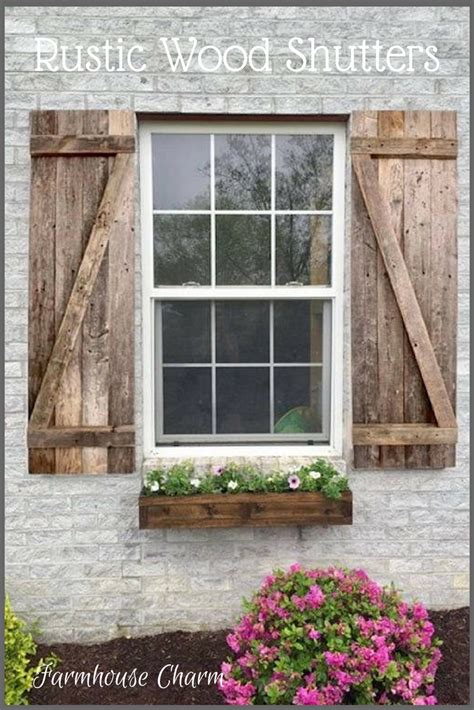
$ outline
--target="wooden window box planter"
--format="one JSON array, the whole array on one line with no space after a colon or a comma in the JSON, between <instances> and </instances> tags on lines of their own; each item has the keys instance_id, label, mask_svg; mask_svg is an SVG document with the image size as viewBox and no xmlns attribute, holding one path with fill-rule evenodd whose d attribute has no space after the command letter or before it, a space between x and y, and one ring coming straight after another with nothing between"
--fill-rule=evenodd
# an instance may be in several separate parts
<instances>
[{"instance_id":1,"label":"wooden window box planter","mask_svg":"<svg viewBox=\"0 0 474 710\"><path fill-rule=\"evenodd\" d=\"M257 493L219 494L183 496L139 496L139 529L169 528L182 527L188 528L226 527L238 527L245 526L254 527L300 525L352 525L352 493L346 490L339 499L331 499L319 492Z\"/></svg>"}]
</instances>

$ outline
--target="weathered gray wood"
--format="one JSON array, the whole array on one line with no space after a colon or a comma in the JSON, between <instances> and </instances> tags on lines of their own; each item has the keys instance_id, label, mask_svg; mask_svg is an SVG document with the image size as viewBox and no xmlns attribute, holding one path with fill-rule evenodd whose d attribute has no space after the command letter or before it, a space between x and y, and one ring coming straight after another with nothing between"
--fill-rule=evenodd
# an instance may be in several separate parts
<instances>
[{"instance_id":1,"label":"weathered gray wood","mask_svg":"<svg viewBox=\"0 0 474 710\"><path fill-rule=\"evenodd\" d=\"M85 313L82 331L82 424L104 426L108 424L109 359L109 333L111 325L109 318L110 314L107 306L108 294L108 247L107 247ZM109 174L109 159L112 167L113 160L106 157L82 157L84 172L82 214L83 228L86 236L90 235ZM107 449L99 446L89 447L82 447L83 472L99 474L107 473L108 461ZM84 133L107 135L109 129L109 114L105 111L87 111L84 115Z\"/></svg>"},{"instance_id":2,"label":"weathered gray wood","mask_svg":"<svg viewBox=\"0 0 474 710\"><path fill-rule=\"evenodd\" d=\"M91 156L102 155L115 155L119 153L133 153L135 149L135 139L133 135L91 135L64 134L60 135L32 135L30 139L30 154L35 157L40 156L56 157L61 156L87 155ZM81 112L75 111L78 119Z\"/></svg>"},{"instance_id":3,"label":"weathered gray wood","mask_svg":"<svg viewBox=\"0 0 474 710\"><path fill-rule=\"evenodd\" d=\"M133 447L135 439L134 425L116 427L104 426L89 426L82 425L75 427L55 427L44 429L28 429L28 446L32 448L57 447L100 447Z\"/></svg>"},{"instance_id":4,"label":"weathered gray wood","mask_svg":"<svg viewBox=\"0 0 474 710\"><path fill-rule=\"evenodd\" d=\"M408 335L423 378L438 425L444 428L456 428L456 421L453 409L433 349L406 267L403 257L378 185L377 176L372 159L361 155L354 155L353 164L376 236Z\"/></svg>"},{"instance_id":5,"label":"weathered gray wood","mask_svg":"<svg viewBox=\"0 0 474 710\"><path fill-rule=\"evenodd\" d=\"M58 333L82 258L84 247L83 243L87 235L83 235L82 207L83 197L83 161L81 157L61 158L56 159L57 173L56 220L55 289L55 326ZM54 411L56 426L76 426L81 423L82 403L82 374L79 338L74 346L58 387ZM82 452L79 447L69 449L61 448L56 451L56 472L61 473L80 473L82 469ZM73 133L77 135L83 133L83 112L65 110L58 113L58 133Z\"/></svg>"},{"instance_id":6,"label":"weathered gray wood","mask_svg":"<svg viewBox=\"0 0 474 710\"><path fill-rule=\"evenodd\" d=\"M432 265L431 276L431 335L433 347L442 371L449 398L453 407L456 403L456 385L457 299L458 292L457 269L457 173L456 164L452 161L433 161L431 179L431 199L432 221L431 252ZM433 137L452 138L456 137L456 113L451 111L433 111L431 133ZM450 467L455 465L455 447L441 446L431 449L431 466L436 467Z\"/></svg>"},{"instance_id":7,"label":"weathered gray wood","mask_svg":"<svg viewBox=\"0 0 474 710\"><path fill-rule=\"evenodd\" d=\"M392 286L389 279L381 250L377 249L377 313L378 347L377 359L378 371L378 397L379 423L403 421L403 370L405 330ZM386 208L390 222L400 248L403 248L403 161L399 158L390 158L378 161L378 187ZM378 135L384 140L398 140L404 131L404 113L400 111L380 111L378 115ZM380 465L385 468L399 468L405 465L405 451L403 447L390 446L380 448Z\"/></svg>"},{"instance_id":8,"label":"weathered gray wood","mask_svg":"<svg viewBox=\"0 0 474 710\"><path fill-rule=\"evenodd\" d=\"M444 444L454 444L457 440L457 428L442 428L435 425L425 424L392 424L353 425L353 445L370 445L374 444L392 446L417 446L423 444L427 445ZM423 459L416 462L418 467L427 467L430 463Z\"/></svg>"},{"instance_id":9,"label":"weathered gray wood","mask_svg":"<svg viewBox=\"0 0 474 710\"><path fill-rule=\"evenodd\" d=\"M55 288L54 279L56 220L56 162L43 158L32 160L31 173L30 225L29 252L29 326L28 349L28 390L29 412L33 409L55 340ZM51 447L29 452L29 472L34 473L55 473L55 451ZM36 133L54 133L57 129L57 114L53 111L34 111L31 118L31 129Z\"/></svg>"},{"instance_id":10,"label":"weathered gray wood","mask_svg":"<svg viewBox=\"0 0 474 710\"><path fill-rule=\"evenodd\" d=\"M109 158L111 150L134 150L134 114L124 111L33 111L32 175L48 178L32 180L32 243L30 247L30 321L29 325L30 361L29 393L30 421L29 469L31 473L115 473L113 456L107 454L112 449L118 451L118 463L134 462L133 405L133 387L128 387L127 411L119 411L125 396L116 395L113 421L109 421L110 381L109 366L122 367L126 360L111 355L109 331L114 330L113 347L133 353L133 269L121 268L111 287L124 292L124 298L110 293L109 239L117 243L116 252L131 250L133 266L133 162L128 154ZM133 356L127 372L114 371L114 386L120 389L122 382L133 381ZM61 151L56 155L39 155L34 152L48 143ZM130 321L114 308L127 309L132 315ZM133 470L133 464L129 463L119 471Z\"/></svg>"},{"instance_id":11,"label":"weathered gray wood","mask_svg":"<svg viewBox=\"0 0 474 710\"><path fill-rule=\"evenodd\" d=\"M404 197L403 201L404 223L404 257L407 268L427 329L431 331L431 284L432 278L431 255L431 160L417 156L404 160ZM436 423L422 378L409 341L405 338L404 359L404 421L408 423L429 422ZM405 112L405 136L429 138L431 134L431 115L429 111L416 110ZM429 466L430 446L406 446L405 455L407 468L425 468Z\"/></svg>"},{"instance_id":12,"label":"weathered gray wood","mask_svg":"<svg viewBox=\"0 0 474 710\"><path fill-rule=\"evenodd\" d=\"M376 138L365 138L353 137L351 141L351 154L363 154L375 157L421 158L438 159L457 159L457 140L453 140L441 138L393 136L380 135ZM403 114L403 112L379 112L382 120L391 120L395 113Z\"/></svg>"},{"instance_id":13,"label":"weathered gray wood","mask_svg":"<svg viewBox=\"0 0 474 710\"><path fill-rule=\"evenodd\" d=\"M134 379L135 363L134 340L134 256L135 252L134 227L134 206L135 190L133 163L129 162L124 179L124 190L112 229L109 247L108 276L108 312L114 314L109 335L109 363L110 369L108 395L109 424L117 426L134 420ZM108 471L118 473L126 473L135 471L134 450L113 448L108 451ZM135 130L133 113L125 111L110 111L109 116L109 130L115 134L131 134Z\"/></svg>"},{"instance_id":14,"label":"weathered gray wood","mask_svg":"<svg viewBox=\"0 0 474 710\"><path fill-rule=\"evenodd\" d=\"M369 423L379 421L378 404L378 360L377 349L378 339L377 324L378 320L377 305L377 244L371 223L366 211L358 183L353 172L352 189L352 204L351 217L352 221L351 242L351 307L352 395L353 421ZM353 113L351 128L353 136L377 136L378 124L376 111ZM358 468L372 468L378 466L380 451L379 446L355 446L354 451L354 465Z\"/></svg>"},{"instance_id":15,"label":"weathered gray wood","mask_svg":"<svg viewBox=\"0 0 474 710\"><path fill-rule=\"evenodd\" d=\"M120 154L115 158L114 166L105 190L94 226L90 236L56 340L30 419L32 427L45 427L49 425L64 371L71 359L87 306L109 239L114 220L126 196L127 179L131 157L127 154Z\"/></svg>"}]
</instances>

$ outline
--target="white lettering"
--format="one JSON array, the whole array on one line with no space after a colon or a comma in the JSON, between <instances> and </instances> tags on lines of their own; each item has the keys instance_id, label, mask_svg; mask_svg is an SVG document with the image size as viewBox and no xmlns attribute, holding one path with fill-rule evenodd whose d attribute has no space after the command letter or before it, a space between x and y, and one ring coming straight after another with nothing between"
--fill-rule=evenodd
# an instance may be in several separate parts
<instances>
[{"instance_id":1,"label":"white lettering","mask_svg":"<svg viewBox=\"0 0 474 710\"><path fill-rule=\"evenodd\" d=\"M51 63L57 58L58 48L57 41L49 38L36 38L36 62L35 71L43 71L47 69L54 72L58 71L58 65L51 66ZM43 58L42 55L43 51L48 51L46 47L42 46L49 43L50 49L48 50L53 52L49 58ZM45 64L45 69L40 65Z\"/></svg>"}]
</instances>

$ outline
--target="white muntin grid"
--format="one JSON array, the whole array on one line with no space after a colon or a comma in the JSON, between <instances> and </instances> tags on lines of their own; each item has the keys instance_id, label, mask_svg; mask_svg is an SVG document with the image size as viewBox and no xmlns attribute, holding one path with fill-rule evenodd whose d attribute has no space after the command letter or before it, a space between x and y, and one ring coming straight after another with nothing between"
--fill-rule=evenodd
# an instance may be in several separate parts
<instances>
[{"instance_id":1,"label":"white muntin grid","mask_svg":"<svg viewBox=\"0 0 474 710\"><path fill-rule=\"evenodd\" d=\"M180 121L145 121L140 126L141 220L142 227L143 281L144 444L145 457L263 455L340 455L342 450L342 375L343 329L342 316L345 138L345 126L338 123L259 122L237 121ZM291 435L291 444L286 435L273 434L274 383L271 375L269 385L271 427L269 434L216 435L216 371L221 367L268 367L271 373L276 367L322 367L322 405L323 419L322 432L318 434ZM212 435L163 435L163 400L158 389L155 406L156 387L162 380L163 367L185 367L186 363L162 364L161 327L156 328L155 307L161 312L160 302L172 300L211 301L211 362L198 365L211 369ZM270 359L264 363L217 363L215 355L215 301L239 300L268 301L272 312L274 300L324 300L323 327L325 331L322 363L275 363L273 356L273 318L270 316ZM152 157L151 141L153 133L203 133L210 136L210 210L153 210ZM334 136L332 210L275 210L275 147L277 134L321 134ZM214 136L220 133L271 134L271 210L216 210L215 205L214 160ZM209 285L155 286L153 270L153 214L198 214L210 216L210 246L211 268ZM276 216L289 214L314 215L328 215L332 217L331 247L332 252L330 286L276 285ZM271 282L268 286L222 286L216 284L216 215L269 215L271 230L270 238Z\"/></svg>"},{"instance_id":2,"label":"white muntin grid","mask_svg":"<svg viewBox=\"0 0 474 710\"><path fill-rule=\"evenodd\" d=\"M216 350L216 301L205 302L210 305L210 316L211 356L209 361L200 363L190 362L169 363L164 361L163 353L162 300L155 300L156 367L155 403L156 440L166 443L185 442L201 442L218 441L270 441L281 442L296 441L327 442L330 435L329 425L331 350L330 324L331 301L324 301L322 314L323 328L323 356L320 362L274 362L274 321L273 314L275 301L268 301L269 329L269 359L264 362L218 362ZM217 371L235 368L256 368L268 370L269 380L269 432L258 434L243 433L235 434L218 434L217 429ZM212 431L208 434L165 434L163 400L159 383L163 382L164 370L182 368L203 369L210 370L211 380L211 403ZM274 371L281 368L317 368L322 370L322 426L320 432L287 435L274 434L275 406L274 383ZM262 299L258 299L257 303L263 303Z\"/></svg>"}]
</instances>

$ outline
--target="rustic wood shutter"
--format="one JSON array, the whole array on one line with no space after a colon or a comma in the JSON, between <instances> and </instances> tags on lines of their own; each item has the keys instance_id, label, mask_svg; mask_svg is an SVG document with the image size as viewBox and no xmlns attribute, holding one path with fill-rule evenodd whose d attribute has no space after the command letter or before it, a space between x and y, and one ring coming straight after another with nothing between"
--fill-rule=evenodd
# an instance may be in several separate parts
<instances>
[{"instance_id":1,"label":"rustic wood shutter","mask_svg":"<svg viewBox=\"0 0 474 710\"><path fill-rule=\"evenodd\" d=\"M134 114L126 111L34 111L31 118L31 177L29 291L29 405L28 445L30 473L123 473L134 471L134 147Z\"/></svg>"},{"instance_id":2,"label":"rustic wood shutter","mask_svg":"<svg viewBox=\"0 0 474 710\"><path fill-rule=\"evenodd\" d=\"M439 468L454 465L457 430L455 415L457 307L456 155L456 114L452 112L406 111L365 111L352 114L352 228L351 232L352 384L354 464L358 468Z\"/></svg>"}]
</instances>

